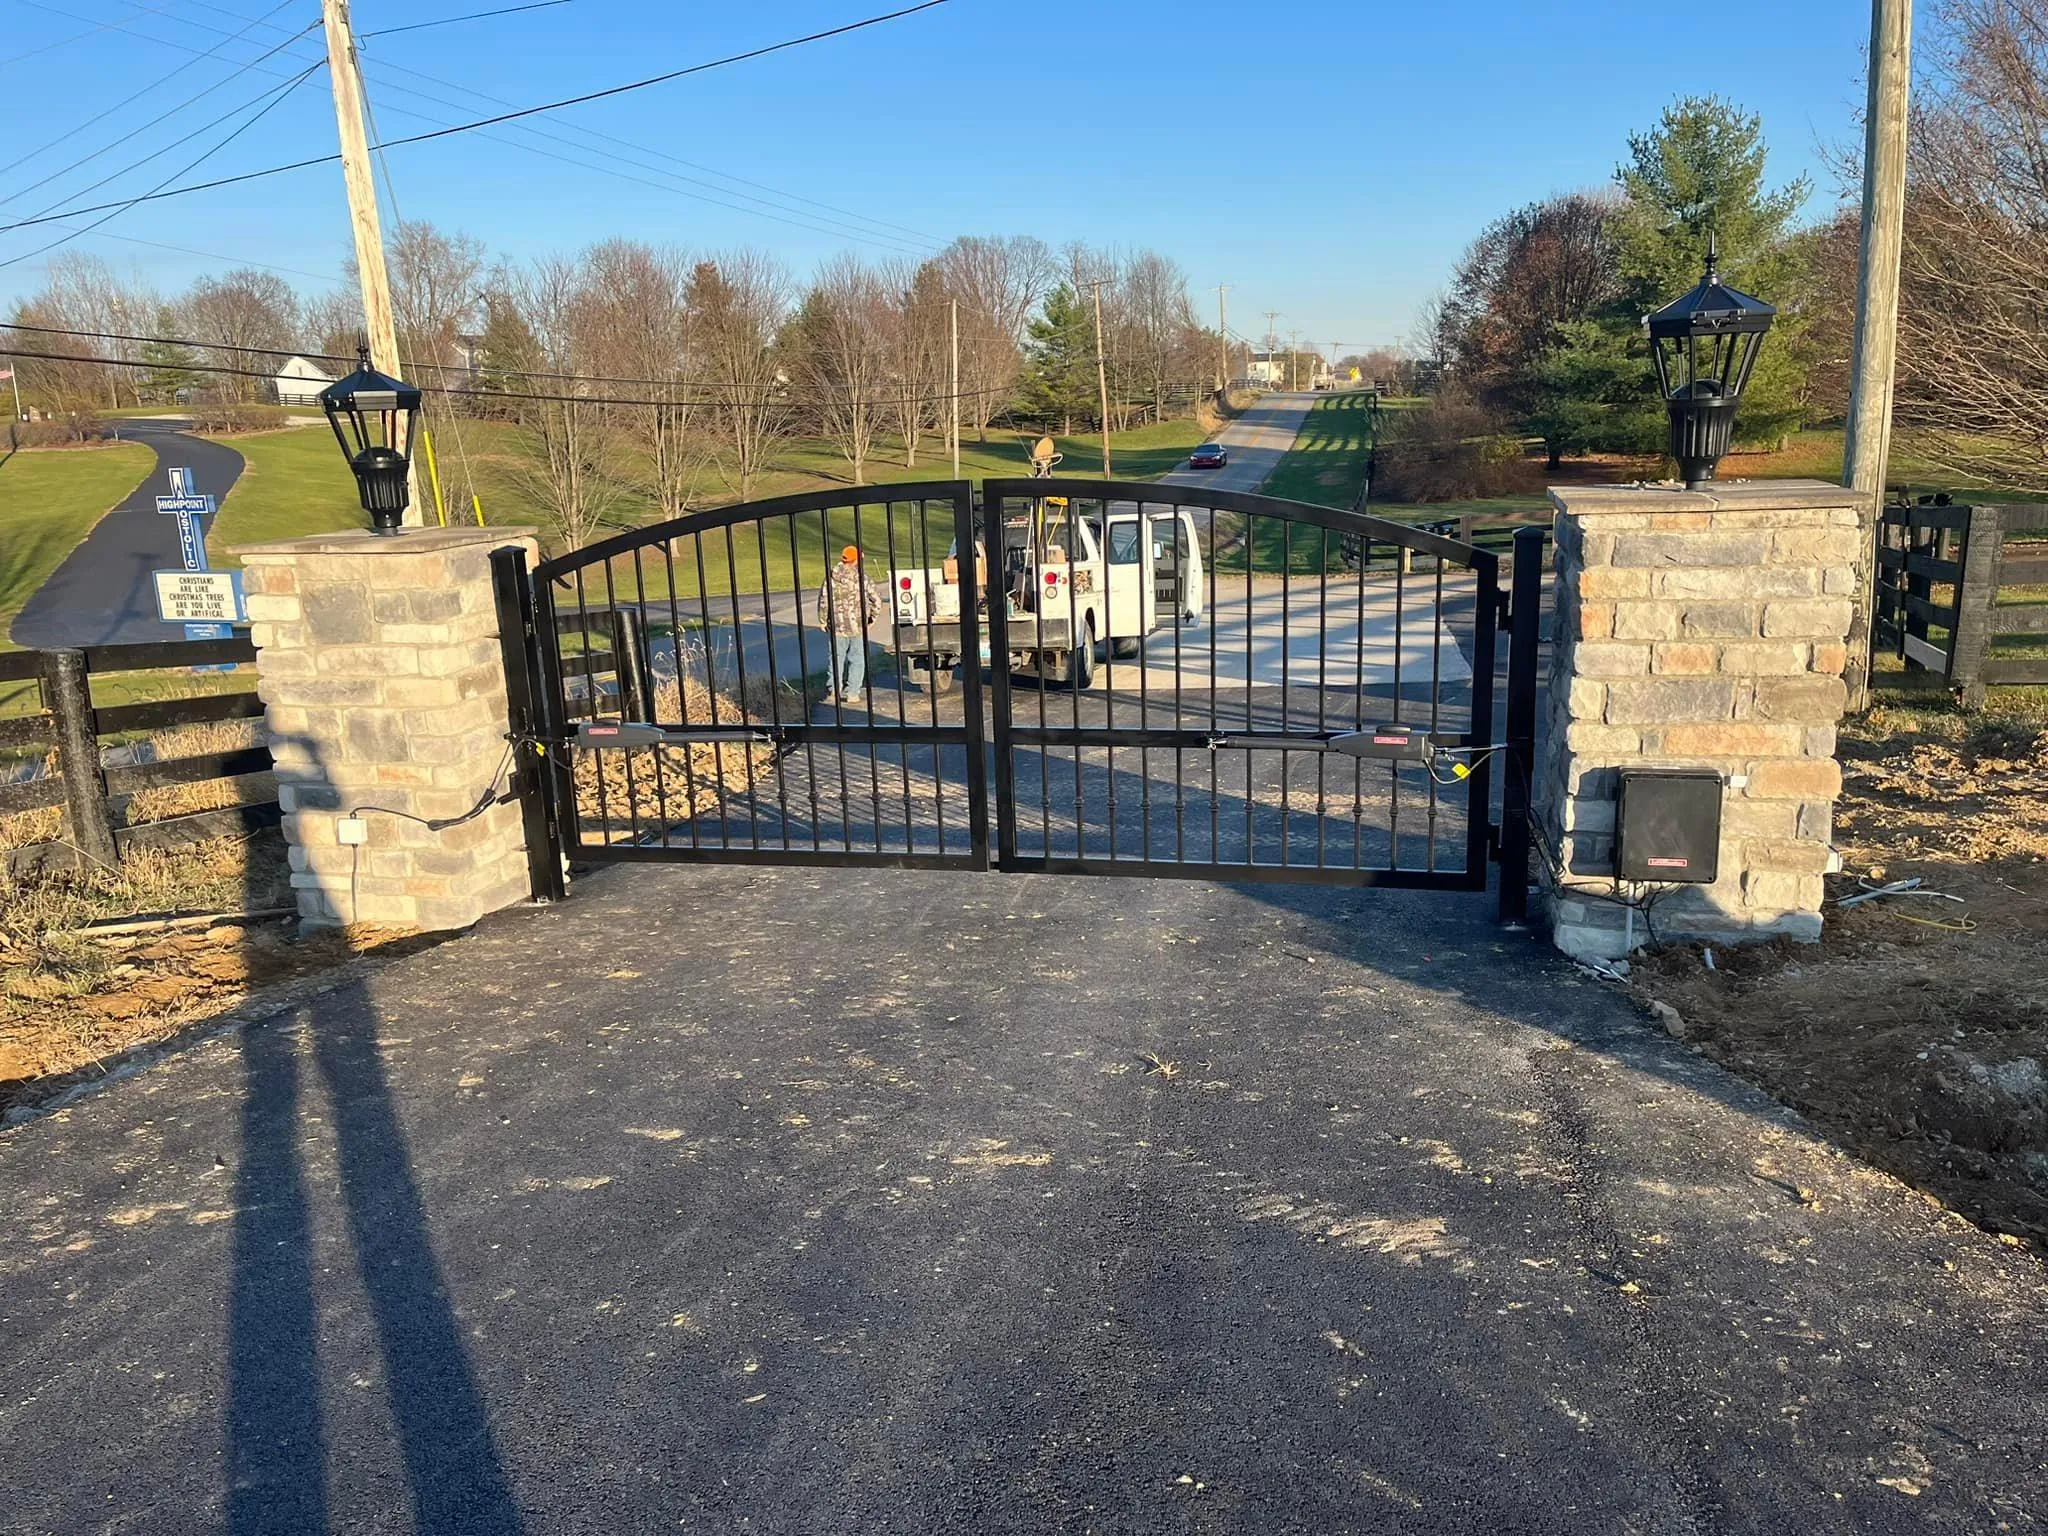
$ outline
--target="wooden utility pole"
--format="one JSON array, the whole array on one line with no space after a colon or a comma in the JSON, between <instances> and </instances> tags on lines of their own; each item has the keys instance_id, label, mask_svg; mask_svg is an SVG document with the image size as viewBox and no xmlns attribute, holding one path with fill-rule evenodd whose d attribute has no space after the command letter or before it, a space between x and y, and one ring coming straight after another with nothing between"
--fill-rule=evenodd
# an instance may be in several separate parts
<instances>
[{"instance_id":1,"label":"wooden utility pole","mask_svg":"<svg viewBox=\"0 0 2048 1536\"><path fill-rule=\"evenodd\" d=\"M1106 380L1101 292L1104 279L1091 280L1094 304L1096 353L1101 421L1103 473L1105 480L1113 478L1111 459L1109 401Z\"/></svg>"},{"instance_id":2,"label":"wooden utility pole","mask_svg":"<svg viewBox=\"0 0 2048 1536\"><path fill-rule=\"evenodd\" d=\"M1299 331L1290 332L1289 390L1298 390L1298 365Z\"/></svg>"},{"instance_id":3,"label":"wooden utility pole","mask_svg":"<svg viewBox=\"0 0 2048 1536\"><path fill-rule=\"evenodd\" d=\"M1911 0L1873 0L1867 105L1857 307L1852 358L1852 379L1844 445L1844 483L1869 497L1873 507L1882 500L1891 437L1906 168L1911 36ZM1868 708L1872 617L1875 603L1876 543L1874 520L1862 523L1858 591L1848 641L1848 708L1854 712Z\"/></svg>"},{"instance_id":4,"label":"wooden utility pole","mask_svg":"<svg viewBox=\"0 0 2048 1536\"><path fill-rule=\"evenodd\" d=\"M956 482L960 477L960 435L959 340L957 298L949 301L949 420L951 443L952 474Z\"/></svg>"},{"instance_id":5,"label":"wooden utility pole","mask_svg":"<svg viewBox=\"0 0 2048 1536\"><path fill-rule=\"evenodd\" d=\"M1228 285L1217 285L1219 321L1219 345L1222 369L1219 381L1219 398L1227 398L1231 374L1229 359L1227 315L1225 300Z\"/></svg>"},{"instance_id":6,"label":"wooden utility pole","mask_svg":"<svg viewBox=\"0 0 2048 1536\"><path fill-rule=\"evenodd\" d=\"M371 361L377 369L395 377L402 377L388 271L366 134L363 90L347 0L321 0L341 155ZM403 519L405 526L424 526L424 513L417 487L417 468L408 465L408 486L411 493ZM410 444L399 443L392 446L409 452Z\"/></svg>"}]
</instances>

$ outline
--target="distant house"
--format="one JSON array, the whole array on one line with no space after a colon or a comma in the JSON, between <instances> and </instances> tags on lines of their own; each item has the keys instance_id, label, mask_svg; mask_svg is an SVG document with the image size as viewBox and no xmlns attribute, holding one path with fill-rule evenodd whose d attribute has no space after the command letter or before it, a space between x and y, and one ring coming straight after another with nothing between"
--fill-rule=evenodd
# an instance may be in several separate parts
<instances>
[{"instance_id":1,"label":"distant house","mask_svg":"<svg viewBox=\"0 0 2048 1536\"><path fill-rule=\"evenodd\" d=\"M1247 375L1248 382L1255 385L1275 386L1285 382L1288 366L1287 355L1275 352L1252 352L1249 356Z\"/></svg>"},{"instance_id":2,"label":"distant house","mask_svg":"<svg viewBox=\"0 0 2048 1536\"><path fill-rule=\"evenodd\" d=\"M273 381L279 405L316 405L319 392L336 381L336 376L326 372L305 357L293 355L279 367Z\"/></svg>"}]
</instances>

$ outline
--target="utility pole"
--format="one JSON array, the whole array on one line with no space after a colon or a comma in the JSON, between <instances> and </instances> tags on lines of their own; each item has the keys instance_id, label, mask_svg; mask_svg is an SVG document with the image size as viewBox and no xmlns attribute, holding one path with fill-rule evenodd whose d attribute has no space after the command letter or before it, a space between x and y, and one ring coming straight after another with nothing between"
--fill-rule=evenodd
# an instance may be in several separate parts
<instances>
[{"instance_id":1,"label":"utility pole","mask_svg":"<svg viewBox=\"0 0 2048 1536\"><path fill-rule=\"evenodd\" d=\"M1290 333L1289 384L1290 390L1298 390L1299 330Z\"/></svg>"},{"instance_id":2,"label":"utility pole","mask_svg":"<svg viewBox=\"0 0 2048 1536\"><path fill-rule=\"evenodd\" d=\"M1104 279L1091 280L1094 306L1096 353L1101 420L1103 471L1105 480L1113 478L1111 461L1109 405L1104 354L1101 290Z\"/></svg>"},{"instance_id":3,"label":"utility pole","mask_svg":"<svg viewBox=\"0 0 2048 1536\"><path fill-rule=\"evenodd\" d=\"M1219 344L1221 356L1222 370L1219 382L1219 398L1226 396L1229 388L1230 378L1227 314L1225 299L1228 285L1217 285L1219 323Z\"/></svg>"},{"instance_id":4,"label":"utility pole","mask_svg":"<svg viewBox=\"0 0 2048 1536\"><path fill-rule=\"evenodd\" d=\"M1872 509L1882 498L1891 437L1905 184L1911 36L1911 0L1873 0L1857 303L1852 360L1852 380L1844 443L1844 483L1870 498ZM1876 578L1874 512L1866 508L1860 521L1859 584L1849 635L1846 674L1849 711L1860 712L1869 705L1869 664Z\"/></svg>"},{"instance_id":5,"label":"utility pole","mask_svg":"<svg viewBox=\"0 0 2048 1536\"><path fill-rule=\"evenodd\" d=\"M1277 337L1275 323L1281 312L1268 310L1265 314L1267 325L1265 338L1267 358L1268 378L1269 383L1277 383L1277 379L1273 377L1273 371L1276 366L1274 355L1277 349Z\"/></svg>"},{"instance_id":6,"label":"utility pole","mask_svg":"<svg viewBox=\"0 0 2048 1536\"><path fill-rule=\"evenodd\" d=\"M363 90L347 0L322 0L322 11L341 154L371 360L376 368L395 377L401 376L395 319L364 118ZM425 511L417 491L417 469L408 465L408 486L411 493L403 519L406 526L424 526ZM391 445L409 452L409 442Z\"/></svg>"}]
</instances>

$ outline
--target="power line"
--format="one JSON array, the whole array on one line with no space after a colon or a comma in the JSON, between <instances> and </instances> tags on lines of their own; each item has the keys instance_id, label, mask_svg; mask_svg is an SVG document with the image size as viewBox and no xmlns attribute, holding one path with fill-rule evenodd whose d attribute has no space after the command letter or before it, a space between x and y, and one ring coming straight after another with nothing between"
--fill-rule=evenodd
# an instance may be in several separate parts
<instances>
[{"instance_id":1,"label":"power line","mask_svg":"<svg viewBox=\"0 0 2048 1536\"><path fill-rule=\"evenodd\" d=\"M435 140L634 91L888 22L945 4L949 0L924 0L919 4L830 29L606 89L388 141L371 146L380 150ZM255 171L167 190L156 190L131 200L63 210L60 215L45 215L0 225L1 232L111 208L123 210L140 202L160 200L247 182L339 160L339 153L308 158Z\"/></svg>"},{"instance_id":2,"label":"power line","mask_svg":"<svg viewBox=\"0 0 2048 1536\"><path fill-rule=\"evenodd\" d=\"M200 165L252 127L289 96L299 85L320 67L316 62L279 88L274 88L271 100L246 121L209 147L198 156L158 184L158 189ZM111 205L112 210L84 230L65 234L58 239L27 253L0 261L0 268L9 267L43 254L109 221L120 213L157 194L154 188L151 193L141 194L123 203ZM48 220L40 219L27 222L42 223Z\"/></svg>"},{"instance_id":3,"label":"power line","mask_svg":"<svg viewBox=\"0 0 2048 1536\"><path fill-rule=\"evenodd\" d=\"M358 35L358 42L370 38L392 35L475 20L485 19L568 4L572 0L536 0L531 3L443 18L370 32Z\"/></svg>"},{"instance_id":4,"label":"power line","mask_svg":"<svg viewBox=\"0 0 2048 1536\"><path fill-rule=\"evenodd\" d=\"M217 126L220 120L230 119L237 114L264 100L281 87L272 87L221 114L221 118L204 122L188 132L146 155L103 176L98 180L86 186L60 196L55 202L46 205L37 211L37 217L54 212L63 212L59 205L71 199L94 191L132 172L189 142ZM24 192L44 184L67 171L81 165L141 132L144 128L138 128L106 148L85 157L60 171L45 177L40 181L22 189ZM229 83L247 70L246 65L193 98L183 105L188 105L221 86ZM282 88L287 91L305 77L303 73L298 76L289 78L288 83ZM285 45L281 44L269 51L273 54ZM263 57L270 57L267 52ZM3 202L11 199L0 199Z\"/></svg>"},{"instance_id":5,"label":"power line","mask_svg":"<svg viewBox=\"0 0 2048 1536\"><path fill-rule=\"evenodd\" d=\"M524 401L596 406L726 408L758 408L765 405L808 406L826 402L792 394L777 394L765 388L752 398L741 400L705 398L627 398L604 395L582 395L424 385L423 393L501 401ZM150 365L127 359L40 352L0 346L0 356L70 365L133 369ZM275 378L275 371L194 362L176 365L184 371L263 379ZM914 395L920 401L939 403L988 395L988 390L963 390L956 393ZM217 351L257 351L197 340L174 344ZM508 378L563 377L559 375L526 374L518 370L507 370ZM903 397L877 390L875 399ZM1203 392L1191 386L1175 386L1192 394Z\"/></svg>"},{"instance_id":6,"label":"power line","mask_svg":"<svg viewBox=\"0 0 2048 1536\"><path fill-rule=\"evenodd\" d=\"M943 242L927 232L851 210L700 164L652 147L572 121L565 121L558 126L569 132L633 150L637 153L703 173L737 185L768 193L775 197L874 226L880 229L910 236L935 247ZM400 74L451 90L472 98L498 106L512 106L516 104L470 86L390 61L379 61L379 71ZM461 111L472 109L414 88L383 81L388 88ZM189 0L198 8L238 21L248 20L244 14L206 0ZM534 127L519 130L582 150L588 147L558 134ZM224 36L222 29L180 15L169 20ZM394 107L390 109L425 121L446 124L429 115ZM720 186L711 189L752 201L761 201L744 192L736 192ZM596 169L605 174L613 174L610 167L601 165L593 167L587 162L565 161L589 169ZM861 231L855 238L874 244L887 243ZM698 195L659 185L656 189L670 191L680 196L693 197ZM796 227L812 228L825 233L838 233L812 224L803 224ZM163 46L182 47L185 46L152 38ZM690 181L695 185L709 185L690 178L677 178ZM716 206L732 208L731 204L716 202ZM787 209L787 212L802 214L800 209ZM755 209L734 209L755 214ZM649 166L659 174L671 174ZM272 25L270 30L284 30ZM642 185L654 185L646 182L638 182ZM513 147L528 148L522 144ZM383 35L375 32L369 36ZM779 222L792 222L785 219Z\"/></svg>"},{"instance_id":7,"label":"power line","mask_svg":"<svg viewBox=\"0 0 2048 1536\"><path fill-rule=\"evenodd\" d=\"M1 68L83 40L105 30L114 29L125 30L122 21L101 21L88 27L86 31L17 54L0 61ZM153 8L144 8L144 15L161 15L168 5L169 0L165 0L165 4ZM58 12L74 20L84 20L88 19Z\"/></svg>"},{"instance_id":8,"label":"power line","mask_svg":"<svg viewBox=\"0 0 2048 1536\"><path fill-rule=\"evenodd\" d=\"M297 39L297 33L248 64L241 64L228 75L163 114L141 124L114 141L29 185L0 197L0 205L10 202L125 142L165 119L184 110ZM179 76L187 66L181 65L69 130L0 167L0 174L10 171L74 137ZM250 20L246 26L199 55L202 60L215 56L224 48L292 4L294 0L281 0L261 18Z\"/></svg>"},{"instance_id":9,"label":"power line","mask_svg":"<svg viewBox=\"0 0 2048 1536\"><path fill-rule=\"evenodd\" d=\"M492 142L505 144L509 147L546 158L557 160L564 164L605 175L636 185L647 187L734 211L745 213L801 229L911 254L921 254L889 236L879 236L868 230L840 224L836 221L819 222L815 216L803 214L801 210L794 209L772 212L727 201L722 198L689 191L658 181L651 181L643 177L631 175L612 165L573 158L547 151L525 143L504 139L495 134L483 133L482 137ZM502 100L452 82L441 81L436 77L398 65L387 65L390 70L430 81L485 101L504 104ZM161 47L169 47L201 58L210 56L211 50L202 51L185 44L128 29L135 36ZM391 85L390 89L418 98L454 108L458 111L472 110L461 103L434 96L411 87ZM452 126L449 119L403 107L389 107L396 114L444 127ZM523 126L513 131L533 134L578 149L586 148L575 141L533 126ZM728 189L686 177L679 177L658 167L647 166L655 174L689 182L720 193L727 193ZM171 18L221 37L237 36L217 27L180 17ZM289 78L281 72L260 69L260 61L279 50L275 48L246 65L244 69L272 75L279 79ZM250 19L223 7L196 0L204 8L234 19L246 21ZM858 218L867 223L890 227L883 221L871 219L864 215L850 214L849 218ZM764 201L745 192L733 192L728 195L744 198L748 202ZM282 47L288 47L304 33L288 33ZM797 202L811 202L795 194L777 193ZM668 159L680 164L691 164L653 151L660 158ZM624 140L613 140L629 148L639 148ZM296 61L304 62L303 56L289 55ZM269 26L272 31L285 31L282 27ZM595 133L591 130L577 128L578 132ZM612 138L608 135L595 134L599 138ZM76 212L85 210L59 210L59 212ZM45 208L39 213L49 213L51 209ZM797 216L787 218L783 212ZM770 209L781 205L767 204ZM725 174L713 171L714 176ZM42 9L55 9L43 5ZM728 177L731 181L741 179ZM776 189L764 188L770 192Z\"/></svg>"},{"instance_id":10,"label":"power line","mask_svg":"<svg viewBox=\"0 0 2048 1536\"><path fill-rule=\"evenodd\" d=\"M75 236L118 241L241 266L260 268L292 276L305 278L331 286L339 286L341 280L332 275L270 263L247 257L209 251L119 234L99 228L81 229L70 231Z\"/></svg>"}]
</instances>

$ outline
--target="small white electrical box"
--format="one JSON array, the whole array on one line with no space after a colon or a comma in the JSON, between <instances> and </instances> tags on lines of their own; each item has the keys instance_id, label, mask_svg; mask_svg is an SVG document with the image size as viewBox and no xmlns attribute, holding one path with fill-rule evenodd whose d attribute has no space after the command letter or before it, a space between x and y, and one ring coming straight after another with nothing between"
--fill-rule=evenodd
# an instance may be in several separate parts
<instances>
[{"instance_id":1,"label":"small white electrical box","mask_svg":"<svg viewBox=\"0 0 2048 1536\"><path fill-rule=\"evenodd\" d=\"M368 839L368 824L362 817L350 816L339 819L336 824L337 841L344 846L364 845Z\"/></svg>"}]
</instances>

